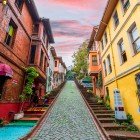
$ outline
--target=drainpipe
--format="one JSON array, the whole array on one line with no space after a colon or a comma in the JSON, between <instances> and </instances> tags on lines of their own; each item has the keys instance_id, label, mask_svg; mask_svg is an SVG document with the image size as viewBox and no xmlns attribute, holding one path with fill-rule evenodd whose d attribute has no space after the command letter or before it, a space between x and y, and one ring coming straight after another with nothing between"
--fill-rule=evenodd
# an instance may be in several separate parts
<instances>
[{"instance_id":1,"label":"drainpipe","mask_svg":"<svg viewBox=\"0 0 140 140\"><path fill-rule=\"evenodd\" d=\"M116 67L114 57L113 47L112 42L111 34L109 26L108 26L107 25L105 22L101 21L106 27L108 27L108 28L109 32L110 45L112 56L113 64L115 76L115 81L117 89L118 89L118 84L117 80Z\"/></svg>"}]
</instances>

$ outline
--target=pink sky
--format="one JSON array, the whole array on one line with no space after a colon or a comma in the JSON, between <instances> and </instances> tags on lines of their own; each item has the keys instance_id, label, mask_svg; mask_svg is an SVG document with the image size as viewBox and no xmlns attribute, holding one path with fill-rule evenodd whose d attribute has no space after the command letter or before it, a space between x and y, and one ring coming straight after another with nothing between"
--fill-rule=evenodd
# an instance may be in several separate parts
<instances>
[{"instance_id":1,"label":"pink sky","mask_svg":"<svg viewBox=\"0 0 140 140\"><path fill-rule=\"evenodd\" d=\"M58 55L63 57L63 59L67 66L72 65L72 55L85 40L90 38L91 33L92 31L92 27L99 24L106 4L107 0L34 0L37 6L39 13L41 17L49 18L50 20L55 42L53 45L56 49Z\"/></svg>"}]
</instances>

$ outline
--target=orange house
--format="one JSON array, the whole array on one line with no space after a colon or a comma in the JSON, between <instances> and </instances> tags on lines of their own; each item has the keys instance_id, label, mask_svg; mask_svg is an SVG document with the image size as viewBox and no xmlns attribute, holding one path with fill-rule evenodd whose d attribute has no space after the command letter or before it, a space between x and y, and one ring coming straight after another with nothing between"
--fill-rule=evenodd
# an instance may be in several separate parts
<instances>
[{"instance_id":1,"label":"orange house","mask_svg":"<svg viewBox=\"0 0 140 140\"><path fill-rule=\"evenodd\" d=\"M104 95L103 90L103 86L99 87L97 83L98 83L99 75L101 76L102 74L102 70L100 58L100 55L98 47L98 43L95 39L95 36L98 30L98 26L94 26L96 27L93 27L93 29L89 43L88 47L89 57L89 63L88 72L91 77L92 77L93 85L93 92L94 94L102 97ZM102 81L102 86L103 84L103 79Z\"/></svg>"}]
</instances>

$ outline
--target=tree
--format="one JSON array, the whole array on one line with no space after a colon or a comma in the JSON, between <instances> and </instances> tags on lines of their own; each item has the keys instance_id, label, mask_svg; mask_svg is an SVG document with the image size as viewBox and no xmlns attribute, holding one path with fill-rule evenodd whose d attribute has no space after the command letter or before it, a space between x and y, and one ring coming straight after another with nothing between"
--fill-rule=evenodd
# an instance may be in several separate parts
<instances>
[{"instance_id":1,"label":"tree","mask_svg":"<svg viewBox=\"0 0 140 140\"><path fill-rule=\"evenodd\" d=\"M83 78L87 75L88 71L88 52L87 48L88 42L87 41L83 42L83 43L79 48L77 52L73 54L73 60L74 58L73 63L74 63L73 72L75 72L77 76L77 77L79 80Z\"/></svg>"}]
</instances>

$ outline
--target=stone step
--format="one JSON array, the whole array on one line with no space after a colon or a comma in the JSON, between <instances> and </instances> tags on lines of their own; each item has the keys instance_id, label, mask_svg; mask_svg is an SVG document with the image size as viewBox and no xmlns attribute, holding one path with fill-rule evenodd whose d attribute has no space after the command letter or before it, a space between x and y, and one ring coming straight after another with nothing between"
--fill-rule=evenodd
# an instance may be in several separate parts
<instances>
[{"instance_id":1,"label":"stone step","mask_svg":"<svg viewBox=\"0 0 140 140\"><path fill-rule=\"evenodd\" d=\"M41 114L25 114L24 117L37 118L39 118L43 115Z\"/></svg>"},{"instance_id":2,"label":"stone step","mask_svg":"<svg viewBox=\"0 0 140 140\"><path fill-rule=\"evenodd\" d=\"M113 118L98 118L98 120L102 123L114 123L115 121L115 119Z\"/></svg>"},{"instance_id":3,"label":"stone step","mask_svg":"<svg viewBox=\"0 0 140 140\"><path fill-rule=\"evenodd\" d=\"M91 107L93 111L94 110L109 110L105 107Z\"/></svg>"},{"instance_id":4,"label":"stone step","mask_svg":"<svg viewBox=\"0 0 140 140\"><path fill-rule=\"evenodd\" d=\"M111 114L96 114L97 118L114 118L115 113L114 115L113 113Z\"/></svg>"},{"instance_id":5,"label":"stone step","mask_svg":"<svg viewBox=\"0 0 140 140\"><path fill-rule=\"evenodd\" d=\"M27 110L25 111L45 111L49 108L47 107L33 107L31 108L30 108Z\"/></svg>"},{"instance_id":6,"label":"stone step","mask_svg":"<svg viewBox=\"0 0 140 140\"><path fill-rule=\"evenodd\" d=\"M36 118L24 117L19 120L26 121L37 121L41 118L34 117Z\"/></svg>"},{"instance_id":7,"label":"stone step","mask_svg":"<svg viewBox=\"0 0 140 140\"><path fill-rule=\"evenodd\" d=\"M112 130L110 131L115 130L126 130L126 126L120 125L118 125L114 123L102 123L102 128L103 126L105 130Z\"/></svg>"},{"instance_id":8,"label":"stone step","mask_svg":"<svg viewBox=\"0 0 140 140\"><path fill-rule=\"evenodd\" d=\"M99 105L100 106L102 104L96 103L92 103L94 102L90 103L87 103L91 106L92 105Z\"/></svg>"},{"instance_id":9,"label":"stone step","mask_svg":"<svg viewBox=\"0 0 140 140\"><path fill-rule=\"evenodd\" d=\"M108 134L112 140L140 140L140 133L138 132L134 132L120 131L109 131L111 130L107 131Z\"/></svg>"},{"instance_id":10,"label":"stone step","mask_svg":"<svg viewBox=\"0 0 140 140\"><path fill-rule=\"evenodd\" d=\"M94 113L97 114L113 114L115 112L111 110L94 110Z\"/></svg>"},{"instance_id":11,"label":"stone step","mask_svg":"<svg viewBox=\"0 0 140 140\"><path fill-rule=\"evenodd\" d=\"M25 114L42 114L46 111L41 111L37 110L39 111L24 111Z\"/></svg>"},{"instance_id":12,"label":"stone step","mask_svg":"<svg viewBox=\"0 0 140 140\"><path fill-rule=\"evenodd\" d=\"M90 105L90 107L96 107L94 108L102 107L106 107L103 105Z\"/></svg>"}]
</instances>

